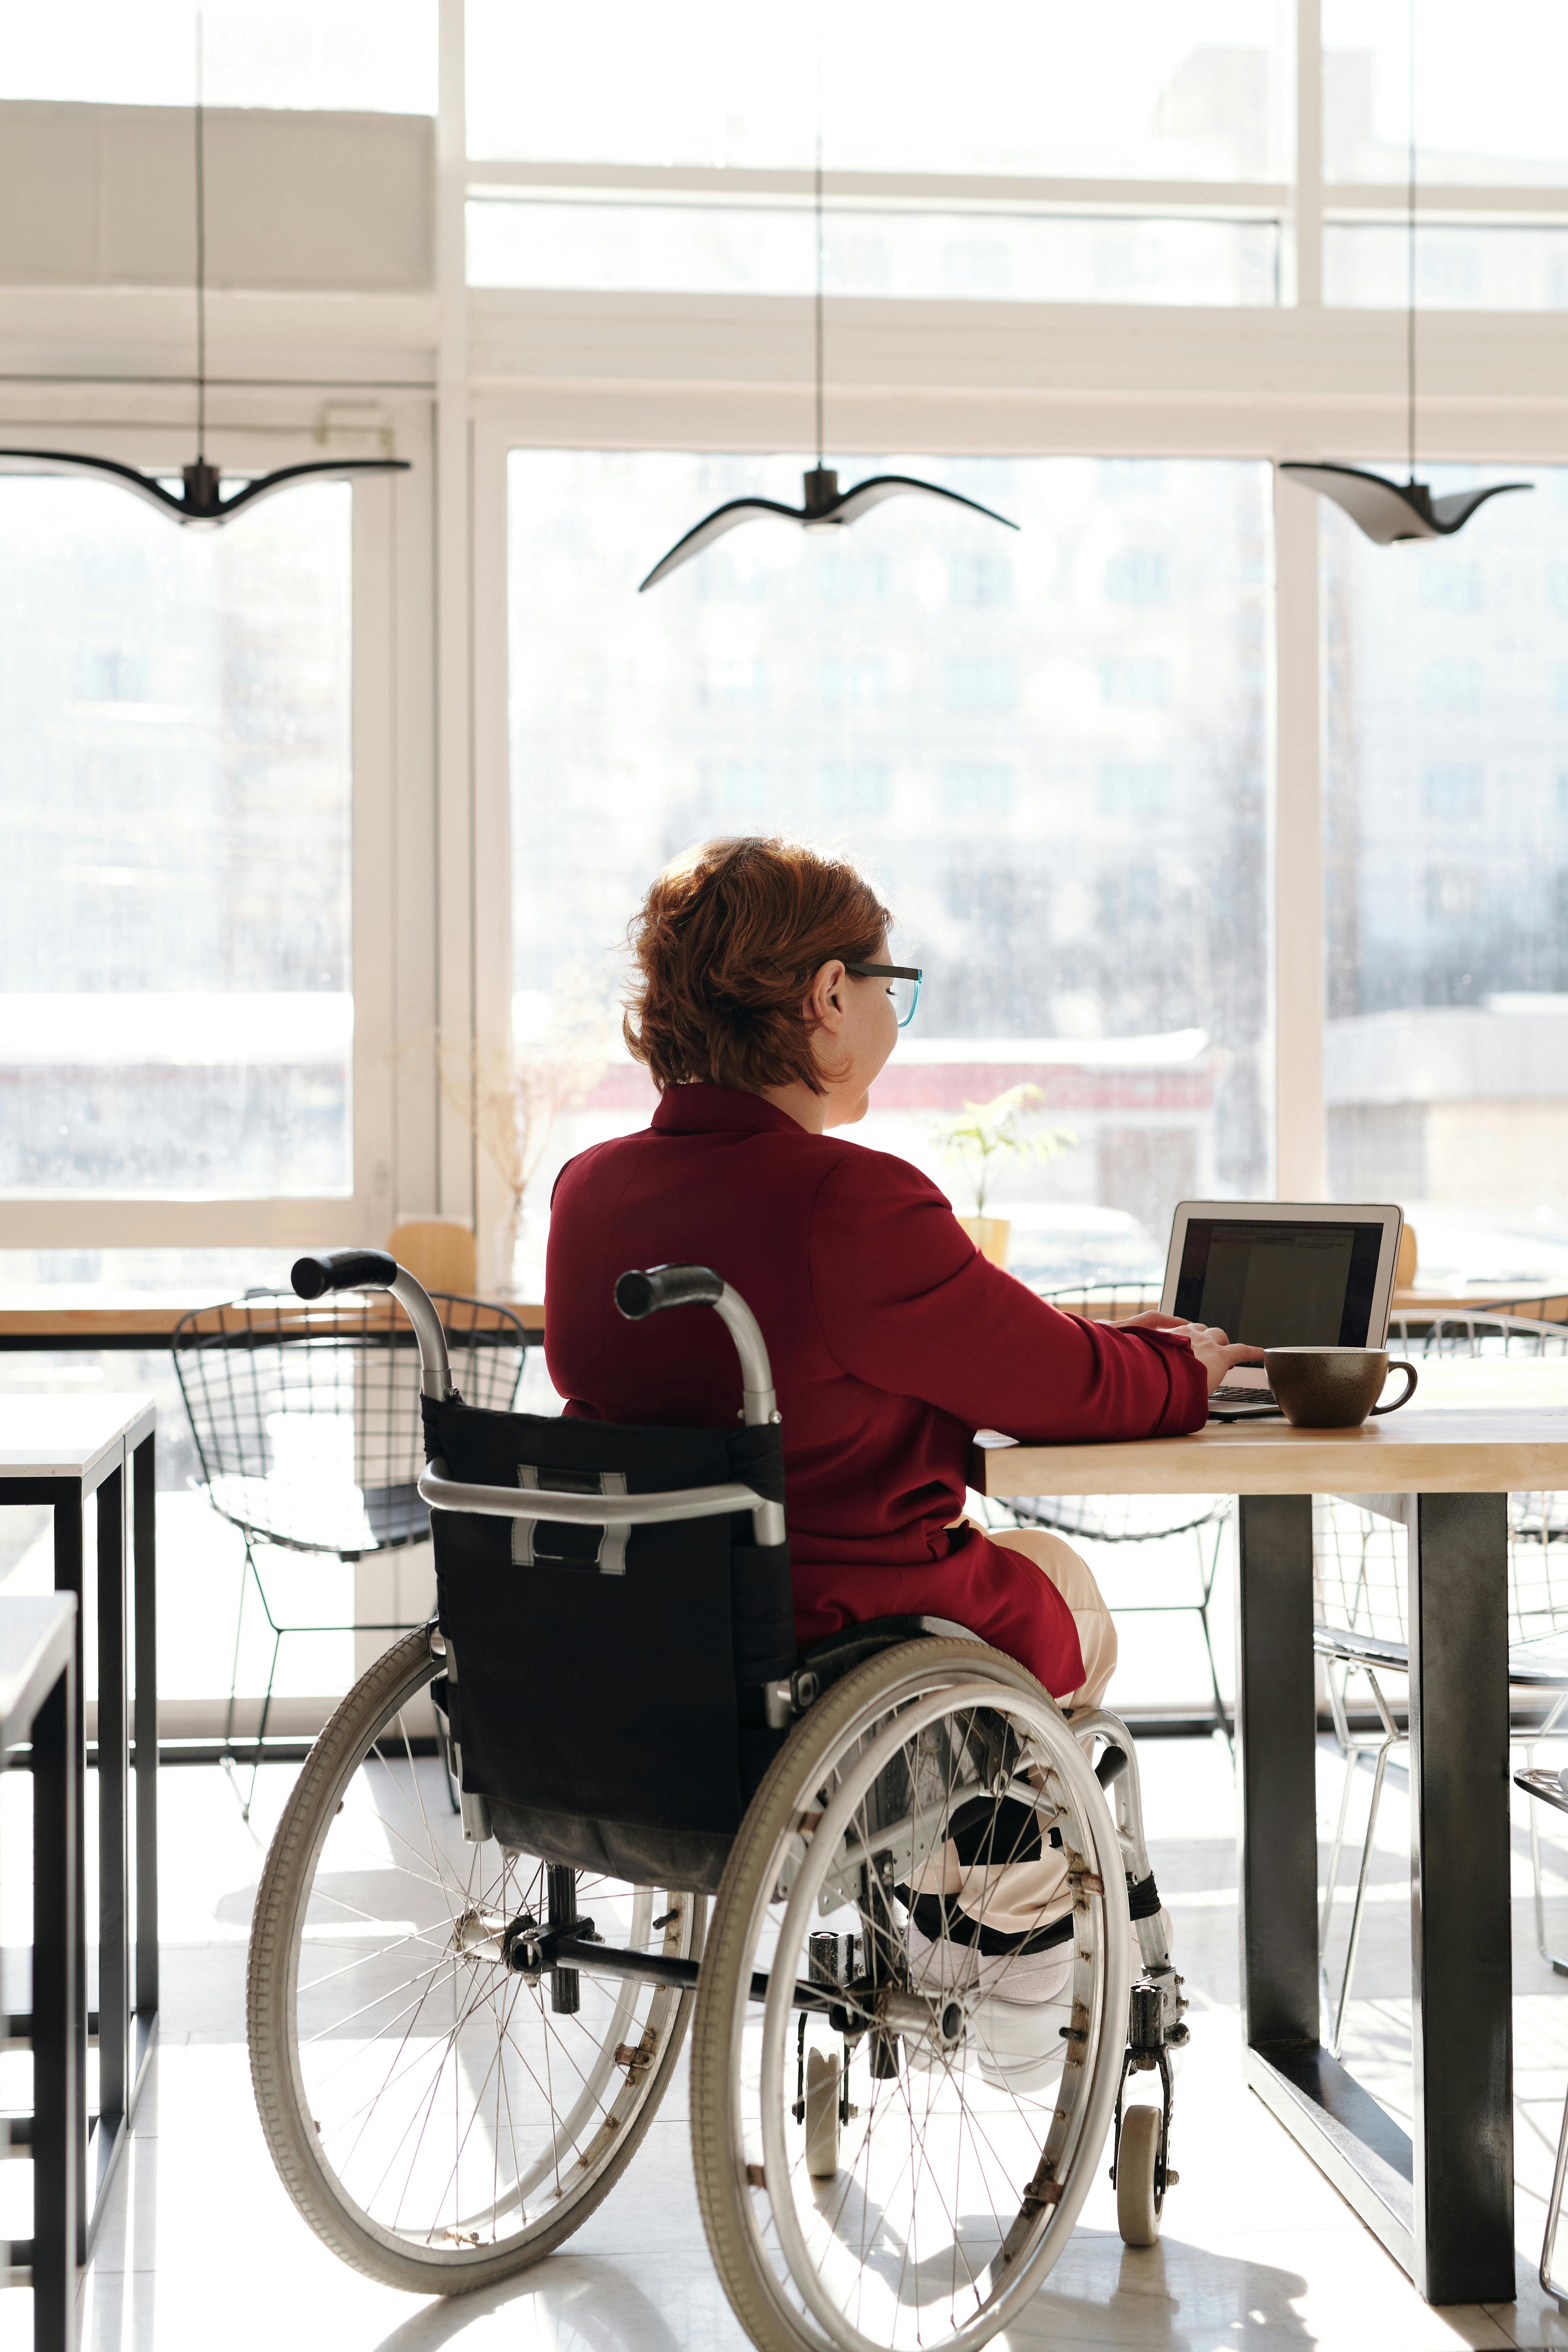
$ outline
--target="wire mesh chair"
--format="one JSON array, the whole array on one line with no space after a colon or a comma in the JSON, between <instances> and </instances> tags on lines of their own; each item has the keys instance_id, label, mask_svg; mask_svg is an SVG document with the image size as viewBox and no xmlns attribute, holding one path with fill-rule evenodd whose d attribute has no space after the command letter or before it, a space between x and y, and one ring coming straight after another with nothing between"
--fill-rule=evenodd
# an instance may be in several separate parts
<instances>
[{"instance_id":1,"label":"wire mesh chair","mask_svg":"<svg viewBox=\"0 0 1568 2352\"><path fill-rule=\"evenodd\" d=\"M1321 1497L1314 1502L1314 1647L1329 1664L1328 1689L1335 1735L1346 1765L1320 1919L1320 1962L1325 2000L1333 2011L1331 2047L1337 2056L1358 1952L1372 1853L1387 1764L1405 1738L1384 1685L1408 1669L1406 1531L1402 1524L1344 1499ZM1568 1652L1553 1638L1568 1627L1568 1495L1515 1494L1508 1497L1510 1675L1515 1690L1544 1706L1543 1718L1519 1740L1528 1769L1537 1743L1556 1731L1568 1706ZM1568 1328L1551 1319L1477 1310L1401 1314L1391 1320L1388 1343L1410 1358L1427 1360L1536 1360L1568 1359ZM1348 1945L1337 1993L1329 1987L1328 1951L1352 1789L1363 1759L1373 1765L1373 1787L1358 1868ZM1538 1949L1558 1973L1568 1974L1568 1960L1548 1947L1538 1816L1531 1806L1529 1820ZM1352 1725L1348 1693L1357 1678L1365 1683L1377 1717L1374 1729Z\"/></svg>"},{"instance_id":2,"label":"wire mesh chair","mask_svg":"<svg viewBox=\"0 0 1568 2352\"><path fill-rule=\"evenodd\" d=\"M1116 1604L1113 1615L1190 1614L1197 1617L1208 1669L1215 1727L1228 1731L1228 1721L1219 1680L1209 1617L1226 1526L1234 1513L1234 1499L1228 1496L1125 1496L1082 1497L1036 1496L1011 1498L1006 1507L1013 1520L1020 1526L1043 1528L1068 1538L1115 1546L1148 1544L1191 1535L1196 1547L1197 1598ZM1159 1284L1095 1283L1041 1293L1049 1304L1095 1321L1122 1322L1160 1306Z\"/></svg>"},{"instance_id":3,"label":"wire mesh chair","mask_svg":"<svg viewBox=\"0 0 1568 2352\"><path fill-rule=\"evenodd\" d=\"M1552 2186L1549 2199L1538 2276L1542 2291L1552 2297L1561 2308L1568 2311L1568 2284L1559 2284L1552 2276L1555 2244L1562 2216L1565 2186L1568 2182L1568 2100L1565 2104L1557 2148ZM1568 1789L1558 1773L1532 1769L1514 1773L1514 1781L1532 1801L1529 1809L1533 1824L1536 1803L1542 1801L1558 1811L1568 1812Z\"/></svg>"},{"instance_id":4,"label":"wire mesh chair","mask_svg":"<svg viewBox=\"0 0 1568 2352\"><path fill-rule=\"evenodd\" d=\"M421 1543L429 1536L429 1510L416 1491L425 1459L417 1350L411 1325L390 1297L332 1297L308 1307L291 1294L258 1293L184 1317L173 1333L174 1361L201 1466L201 1486L215 1510L241 1532L245 1549L224 1740L224 1763L233 1778L237 1697L247 1595L253 1588L272 1645L252 1756L251 1780L241 1809L247 1819L273 1699L280 1645L286 1634L406 1632L401 1620L290 1621L274 1602L258 1559L258 1549L314 1554L349 1564ZM522 1324L507 1307L450 1295L435 1298L463 1392L476 1405L506 1412L515 1400L526 1357Z\"/></svg>"},{"instance_id":5,"label":"wire mesh chair","mask_svg":"<svg viewBox=\"0 0 1568 2352\"><path fill-rule=\"evenodd\" d=\"M1568 1324L1544 1310L1567 1304L1568 1300L1544 1298L1522 1303L1526 1313L1477 1308L1425 1317L1413 1313L1393 1318L1389 1339L1407 1354L1432 1360L1568 1361ZM1510 1607L1517 1594L1513 1639L1522 1641L1568 1623L1568 1493L1534 1493L1509 1496L1510 1556L1516 1545L1539 1548L1533 1563L1511 1561Z\"/></svg>"},{"instance_id":6,"label":"wire mesh chair","mask_svg":"<svg viewBox=\"0 0 1568 2352\"><path fill-rule=\"evenodd\" d=\"M1568 1325L1568 1293L1559 1291L1524 1298L1488 1301L1479 1298L1475 1302L1476 1311L1516 1320L1526 1319Z\"/></svg>"}]
</instances>

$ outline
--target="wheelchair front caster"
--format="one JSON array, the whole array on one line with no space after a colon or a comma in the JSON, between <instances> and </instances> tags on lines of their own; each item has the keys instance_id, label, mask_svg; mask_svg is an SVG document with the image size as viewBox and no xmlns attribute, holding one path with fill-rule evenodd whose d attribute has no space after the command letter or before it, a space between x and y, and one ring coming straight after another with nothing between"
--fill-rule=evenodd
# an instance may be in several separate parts
<instances>
[{"instance_id":1,"label":"wheelchair front caster","mask_svg":"<svg viewBox=\"0 0 1568 2352\"><path fill-rule=\"evenodd\" d=\"M836 2177L838 2168L841 2098L841 2062L837 2053L826 2053L814 2047L807 2052L805 2104L806 2165L810 2178L822 2180Z\"/></svg>"},{"instance_id":2,"label":"wheelchair front caster","mask_svg":"<svg viewBox=\"0 0 1568 2352\"><path fill-rule=\"evenodd\" d=\"M1117 2207L1119 2231L1123 2242L1130 2247L1151 2247L1159 2241L1163 2197L1156 2187L1162 2122L1161 2109L1149 2105L1133 2105L1124 2111L1117 2155Z\"/></svg>"}]
</instances>

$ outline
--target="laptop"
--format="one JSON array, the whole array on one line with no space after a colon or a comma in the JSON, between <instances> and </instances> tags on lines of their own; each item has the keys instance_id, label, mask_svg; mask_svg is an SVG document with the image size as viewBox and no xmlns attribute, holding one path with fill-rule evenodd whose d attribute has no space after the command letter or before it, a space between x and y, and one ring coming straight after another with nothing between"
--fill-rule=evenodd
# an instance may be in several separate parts
<instances>
[{"instance_id":1,"label":"laptop","mask_svg":"<svg viewBox=\"0 0 1568 2352\"><path fill-rule=\"evenodd\" d=\"M1263 1347L1289 1345L1382 1347L1386 1338L1403 1221L1398 1205L1230 1202L1183 1202L1175 1211L1161 1304L1162 1311L1221 1328L1232 1341ZM1210 1420L1223 1422L1277 1414L1263 1367L1239 1366L1210 1397Z\"/></svg>"}]
</instances>

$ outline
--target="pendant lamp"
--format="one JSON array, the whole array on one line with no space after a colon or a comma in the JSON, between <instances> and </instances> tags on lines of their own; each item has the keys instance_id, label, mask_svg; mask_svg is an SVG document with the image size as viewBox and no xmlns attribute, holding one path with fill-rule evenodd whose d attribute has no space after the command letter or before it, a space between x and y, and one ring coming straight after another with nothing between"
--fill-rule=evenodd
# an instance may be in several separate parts
<instances>
[{"instance_id":1,"label":"pendant lamp","mask_svg":"<svg viewBox=\"0 0 1568 2352\"><path fill-rule=\"evenodd\" d=\"M819 107L815 177L816 249L815 311L816 466L803 475L803 504L798 508L759 497L740 498L720 506L679 539L639 583L638 593L644 593L725 533L744 523L770 517L794 521L807 531L824 531L849 525L875 506L896 496L921 495L946 501L1017 530L1017 524L961 494L914 478L899 475L875 476L841 493L837 471L824 466L824 204L822 140Z\"/></svg>"},{"instance_id":2,"label":"pendant lamp","mask_svg":"<svg viewBox=\"0 0 1568 2352\"><path fill-rule=\"evenodd\" d=\"M1404 485L1367 470L1335 464L1283 462L1279 471L1334 502L1377 544L1450 536L1458 531L1482 504L1498 495L1533 488L1529 482L1505 483L1433 498L1428 486L1415 479L1415 436L1416 386L1415 199L1416 190L1415 0L1410 0L1408 142L1406 378L1408 479Z\"/></svg>"},{"instance_id":3,"label":"pendant lamp","mask_svg":"<svg viewBox=\"0 0 1568 2352\"><path fill-rule=\"evenodd\" d=\"M93 476L117 484L184 525L216 526L301 479L343 479L409 470L409 461L394 459L325 460L291 465L258 478L241 478L240 486L225 495L219 468L207 461L205 451L206 389L205 145L202 20L198 10L195 40L195 157L197 358L197 452L195 462L182 468L182 488L176 493L156 476L106 457L47 450L0 449L0 475Z\"/></svg>"}]
</instances>

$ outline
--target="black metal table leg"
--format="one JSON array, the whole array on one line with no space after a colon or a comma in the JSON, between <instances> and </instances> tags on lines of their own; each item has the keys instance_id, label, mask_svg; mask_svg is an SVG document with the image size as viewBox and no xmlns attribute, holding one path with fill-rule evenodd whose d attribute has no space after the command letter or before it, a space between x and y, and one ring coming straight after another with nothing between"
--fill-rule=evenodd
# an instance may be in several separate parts
<instances>
[{"instance_id":1,"label":"black metal table leg","mask_svg":"<svg viewBox=\"0 0 1568 2352\"><path fill-rule=\"evenodd\" d=\"M150 2057L158 2000L156 1654L153 1443L151 1433L131 1453L124 1447L100 1456L86 1477L60 1475L5 1481L5 1500L44 1503L53 1513L55 1589L75 1594L79 1604L74 1696L74 1910L81 1945L74 1983L75 2217L78 2263L85 2262L105 2189L119 2157ZM87 1756L81 1637L89 1580L98 1636L96 1765L99 1778L97 1916L89 1918L86 1899L84 1770ZM99 2086L89 2141L87 2095L90 2020L86 1949L97 1940ZM93 1579L87 1576L85 1509L96 1496L96 1560ZM140 1707L134 1759L132 1751L133 1689ZM134 1847L131 1829L132 1785L137 1802ZM133 1604L128 1571L135 1571Z\"/></svg>"},{"instance_id":2,"label":"black metal table leg","mask_svg":"<svg viewBox=\"0 0 1568 2352\"><path fill-rule=\"evenodd\" d=\"M80 1940L84 1937L86 1917L84 1785L85 1743L85 1706L81 1634L84 1614L84 1517L86 1496L79 1481L52 1481L55 1590L76 1595L79 1615L70 1734L72 1746L70 1849L72 1874L71 1900L79 1947L72 1990L72 2100L74 2110L72 2160L76 2264L85 2263L90 2208L87 2189L87 2112L88 1988Z\"/></svg>"},{"instance_id":3,"label":"black metal table leg","mask_svg":"<svg viewBox=\"0 0 1568 2352\"><path fill-rule=\"evenodd\" d=\"M107 2186L123 2146L156 2030L158 1983L155 1549L153 1415L144 1405L106 1435L89 1435L71 1467L8 1472L0 1480L0 1501L45 1506L52 1514L55 1590L75 1597L75 1612L56 1614L56 1638L69 1649L72 1673L56 1699L62 1726L58 1755L51 1748L54 1717L45 1718L35 1752L36 1948L32 2013L11 2021L11 2032L34 2043L38 2345L62 2346L73 2319L77 2273L87 2259ZM86 1701L82 1639L89 1580L98 1641L96 1763L100 1783L96 1920L87 1913L85 1859ZM90 2144L88 2103L89 2041L96 2021L100 2065ZM88 1950L97 1937L100 1992L96 2021L89 2008ZM96 1496L94 1576L89 1579L84 1515ZM140 1710L133 1767L131 1748L132 1689ZM132 1770L136 1800L133 1878L131 1827ZM135 1566L134 1606L127 1577Z\"/></svg>"},{"instance_id":4,"label":"black metal table leg","mask_svg":"<svg viewBox=\"0 0 1568 2352\"><path fill-rule=\"evenodd\" d=\"M1431 2303L1509 2301L1514 2294L1510 1798L1506 1496L1500 1495L1420 1496L1409 1570L1413 2017L1415 2074L1415 2280Z\"/></svg>"},{"instance_id":5,"label":"black metal table leg","mask_svg":"<svg viewBox=\"0 0 1568 2352\"><path fill-rule=\"evenodd\" d=\"M1241 1578L1238 1630L1240 1649L1237 1726L1241 1782L1240 1904L1244 2019L1248 2046L1307 2048L1319 2037L1316 1895L1315 1709L1312 1641L1311 1498L1289 1496L1243 1498L1240 1507Z\"/></svg>"},{"instance_id":6,"label":"black metal table leg","mask_svg":"<svg viewBox=\"0 0 1568 2352\"><path fill-rule=\"evenodd\" d=\"M1241 1934L1247 2080L1409 2273L1428 2303L1509 2301L1514 2294L1505 1496L1421 1496L1409 1554L1413 1806L1413 1989L1415 2133L1414 2141L1320 2042L1310 1498L1302 1496L1242 1498L1237 1723L1241 1783Z\"/></svg>"},{"instance_id":7,"label":"black metal table leg","mask_svg":"<svg viewBox=\"0 0 1568 2352\"><path fill-rule=\"evenodd\" d=\"M33 2073L33 2236L30 2252L36 2352L53 2352L69 2343L84 2219L82 2188L84 2087L81 2071L84 2020L79 1977L79 1844L80 1791L78 1688L73 1658L35 1719L32 1733L32 1794L34 1837L34 1907L30 2032Z\"/></svg>"},{"instance_id":8,"label":"black metal table leg","mask_svg":"<svg viewBox=\"0 0 1568 2352\"><path fill-rule=\"evenodd\" d=\"M137 2017L137 2081L159 2008L158 1836L157 1830L158 1763L155 1496L155 1436L150 1434L135 1447L132 1457L132 1543L136 1925L134 1961L134 2005Z\"/></svg>"},{"instance_id":9,"label":"black metal table leg","mask_svg":"<svg viewBox=\"0 0 1568 2352\"><path fill-rule=\"evenodd\" d=\"M96 2159L91 2190L93 2210L100 2203L127 2118L132 2066L131 2028L128 1670L126 1475L120 1468L98 1487L97 1602L98 1617L97 1759L99 1832L99 2001Z\"/></svg>"},{"instance_id":10,"label":"black metal table leg","mask_svg":"<svg viewBox=\"0 0 1568 2352\"><path fill-rule=\"evenodd\" d=\"M1321 2043L1318 1966L1315 1680L1312 1643L1312 1556L1310 1496L1242 1497L1237 1722L1241 1792L1240 1911L1247 2079L1406 2271L1412 2269L1411 2154L1408 2137Z\"/></svg>"}]
</instances>

